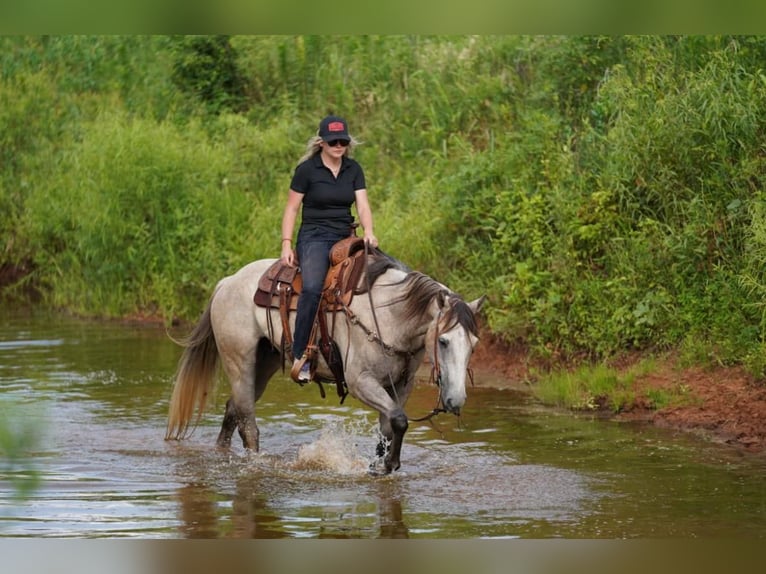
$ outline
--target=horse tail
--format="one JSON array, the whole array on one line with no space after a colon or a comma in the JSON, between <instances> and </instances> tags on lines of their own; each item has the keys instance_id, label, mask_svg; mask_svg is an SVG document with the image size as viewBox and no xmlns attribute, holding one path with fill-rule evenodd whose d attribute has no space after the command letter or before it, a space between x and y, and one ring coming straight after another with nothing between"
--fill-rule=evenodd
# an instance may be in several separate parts
<instances>
[{"instance_id":1,"label":"horse tail","mask_svg":"<svg viewBox=\"0 0 766 574\"><path fill-rule=\"evenodd\" d=\"M196 406L197 416L193 426L197 425L203 413L211 390L214 385L219 357L211 321L212 298L196 326L187 338L181 343L185 348L179 363L169 407L168 421L165 439L181 440L190 434L190 426Z\"/></svg>"}]
</instances>

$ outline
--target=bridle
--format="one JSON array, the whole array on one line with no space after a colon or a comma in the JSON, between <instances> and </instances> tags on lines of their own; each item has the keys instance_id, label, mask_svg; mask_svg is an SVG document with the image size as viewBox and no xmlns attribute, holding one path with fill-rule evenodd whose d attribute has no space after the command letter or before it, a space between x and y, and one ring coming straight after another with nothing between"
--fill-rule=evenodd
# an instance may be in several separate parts
<instances>
[{"instance_id":1,"label":"bridle","mask_svg":"<svg viewBox=\"0 0 766 574\"><path fill-rule=\"evenodd\" d=\"M437 398L437 406L428 414L422 417L413 419L408 419L414 422L430 421L435 416L441 413L446 413L447 411L443 406L441 394L441 367L439 359L438 347L439 339L439 328L441 321L442 311L440 310L435 321L433 351L433 355L431 371L429 379L429 383L433 383L438 387L439 391ZM473 370L467 366L467 373L472 386L474 386Z\"/></svg>"}]
</instances>

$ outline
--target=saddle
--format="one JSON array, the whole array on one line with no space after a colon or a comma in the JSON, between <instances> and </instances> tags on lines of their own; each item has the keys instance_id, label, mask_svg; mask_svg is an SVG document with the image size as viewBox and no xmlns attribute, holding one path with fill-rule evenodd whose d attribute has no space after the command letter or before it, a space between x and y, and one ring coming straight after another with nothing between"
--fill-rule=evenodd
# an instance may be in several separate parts
<instances>
[{"instance_id":1,"label":"saddle","mask_svg":"<svg viewBox=\"0 0 766 574\"><path fill-rule=\"evenodd\" d=\"M327 326L327 313L333 314L332 328L334 332L335 314L350 305L354 295L358 293L358 286L366 265L364 239L353 235L336 243L332 248L329 255L331 265L325 280L317 314L307 347L307 358L314 364L315 351L318 347L335 378L322 381L318 380L323 398L325 394L320 382L335 382L342 403L348 393L345 383L340 352ZM282 325L281 354L292 358L292 337L289 325L289 315L297 309L298 297L302 290L302 279L299 267L286 265L280 260L276 260L261 277L253 298L256 305L261 307L278 309ZM272 317L269 313L268 318L269 337L274 340ZM320 333L319 345L316 344L317 329Z\"/></svg>"},{"instance_id":2,"label":"saddle","mask_svg":"<svg viewBox=\"0 0 766 574\"><path fill-rule=\"evenodd\" d=\"M329 312L340 310L343 305L348 306L356 292L359 280L364 270L364 240L360 237L352 236L339 241L332 248L329 255L331 266L325 279L320 307ZM260 278L254 297L254 303L262 307L281 308L285 306L290 311L297 310L297 296L302 292L302 279L299 266L287 266L281 259L274 262Z\"/></svg>"}]
</instances>

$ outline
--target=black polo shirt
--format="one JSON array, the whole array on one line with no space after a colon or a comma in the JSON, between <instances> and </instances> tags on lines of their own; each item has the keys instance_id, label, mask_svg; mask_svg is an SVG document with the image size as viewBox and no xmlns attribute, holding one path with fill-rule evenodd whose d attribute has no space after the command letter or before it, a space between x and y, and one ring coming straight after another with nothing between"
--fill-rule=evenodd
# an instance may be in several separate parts
<instances>
[{"instance_id":1,"label":"black polo shirt","mask_svg":"<svg viewBox=\"0 0 766 574\"><path fill-rule=\"evenodd\" d=\"M298 239L342 237L348 236L353 219L350 206L355 202L355 191L366 188L364 173L360 165L353 159L344 156L336 179L330 169L323 164L319 152L296 167L289 189L304 195L302 203L302 221Z\"/></svg>"}]
</instances>

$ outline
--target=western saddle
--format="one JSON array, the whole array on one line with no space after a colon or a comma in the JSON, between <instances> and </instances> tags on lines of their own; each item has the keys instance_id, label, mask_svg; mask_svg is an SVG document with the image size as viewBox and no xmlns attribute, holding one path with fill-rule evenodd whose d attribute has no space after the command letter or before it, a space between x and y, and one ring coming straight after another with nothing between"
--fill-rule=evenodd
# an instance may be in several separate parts
<instances>
[{"instance_id":1,"label":"western saddle","mask_svg":"<svg viewBox=\"0 0 766 574\"><path fill-rule=\"evenodd\" d=\"M353 235L335 243L330 252L331 265L326 277L318 310L304 356L311 366L311 378L319 384L321 395L325 396L322 383L335 383L342 404L348 392L343 372L343 365L339 349L333 338L336 314L349 306L354 295L359 293L359 284L366 267L365 246L363 238ZM297 309L298 297L302 290L302 279L299 266L287 266L281 259L273 263L261 277L254 295L254 303L261 307L279 309L282 328L280 348L283 364L285 357L293 359L291 330L289 324L289 315ZM316 374L317 348L321 353L332 373L333 378L325 379ZM302 356L298 365L291 370L291 377L298 383L297 373L304 361ZM274 331L271 312L268 316L269 338L274 341ZM328 312L332 317L332 326L328 330L327 319Z\"/></svg>"}]
</instances>

